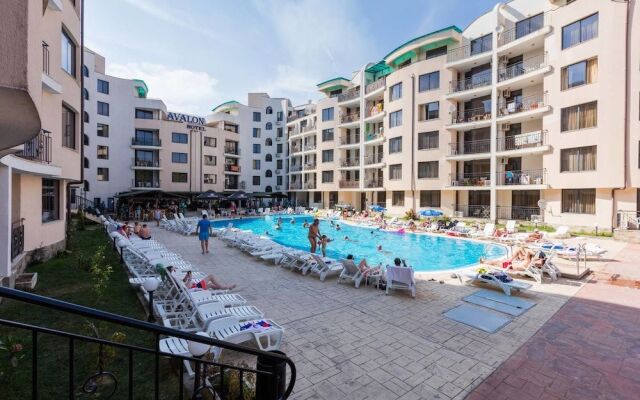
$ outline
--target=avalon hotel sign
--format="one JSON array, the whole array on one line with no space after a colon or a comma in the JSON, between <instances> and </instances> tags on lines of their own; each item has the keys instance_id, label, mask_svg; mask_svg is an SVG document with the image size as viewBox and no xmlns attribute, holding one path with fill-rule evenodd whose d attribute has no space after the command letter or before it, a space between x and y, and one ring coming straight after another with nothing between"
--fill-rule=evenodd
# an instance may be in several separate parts
<instances>
[{"instance_id":1,"label":"avalon hotel sign","mask_svg":"<svg viewBox=\"0 0 640 400\"><path fill-rule=\"evenodd\" d=\"M176 122L185 123L187 124L187 129L196 130L204 130L204 126L206 123L204 118L196 116L179 113L173 112L167 112L167 120Z\"/></svg>"}]
</instances>

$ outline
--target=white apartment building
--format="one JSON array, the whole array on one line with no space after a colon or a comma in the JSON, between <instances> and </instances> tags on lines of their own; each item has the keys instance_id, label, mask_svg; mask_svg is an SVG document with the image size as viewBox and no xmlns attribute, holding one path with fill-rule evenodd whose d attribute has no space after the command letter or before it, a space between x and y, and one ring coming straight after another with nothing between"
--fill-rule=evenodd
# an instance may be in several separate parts
<instances>
[{"instance_id":1,"label":"white apartment building","mask_svg":"<svg viewBox=\"0 0 640 400\"><path fill-rule=\"evenodd\" d=\"M640 20L636 2L601 0L514 0L498 4L463 30L452 26L412 39L387 54L380 62L366 64L349 78L337 77L317 85L324 98L291 114L287 121L290 147L290 188L296 201L313 206L327 207L341 201L361 208L378 202L392 214L399 215L410 209L436 208L451 216L490 219L543 219L546 223L588 228L616 226L617 210L638 211L638 145L640 137L638 106L640 60L637 40L631 40Z\"/></svg>"}]
</instances>

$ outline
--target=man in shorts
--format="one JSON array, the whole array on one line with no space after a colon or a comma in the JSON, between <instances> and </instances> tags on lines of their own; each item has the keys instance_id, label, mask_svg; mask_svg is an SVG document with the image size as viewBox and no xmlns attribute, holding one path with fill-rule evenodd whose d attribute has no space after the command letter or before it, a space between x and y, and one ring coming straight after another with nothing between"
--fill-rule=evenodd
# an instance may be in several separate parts
<instances>
[{"instance_id":1,"label":"man in shorts","mask_svg":"<svg viewBox=\"0 0 640 400\"><path fill-rule=\"evenodd\" d=\"M201 244L202 254L209 253L209 239L211 232L211 224L206 214L202 214L202 219L198 222L197 226L196 233Z\"/></svg>"}]
</instances>

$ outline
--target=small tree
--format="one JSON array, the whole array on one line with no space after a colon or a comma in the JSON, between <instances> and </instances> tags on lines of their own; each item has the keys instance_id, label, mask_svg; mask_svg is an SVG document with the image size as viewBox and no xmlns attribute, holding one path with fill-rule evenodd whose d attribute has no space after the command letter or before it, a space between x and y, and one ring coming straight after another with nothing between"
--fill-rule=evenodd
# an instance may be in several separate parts
<instances>
[{"instance_id":1,"label":"small tree","mask_svg":"<svg viewBox=\"0 0 640 400\"><path fill-rule=\"evenodd\" d=\"M413 208L405 212L405 219L412 220L418 220L419 218L417 214Z\"/></svg>"},{"instance_id":2,"label":"small tree","mask_svg":"<svg viewBox=\"0 0 640 400\"><path fill-rule=\"evenodd\" d=\"M113 271L113 268L106 262L105 251L105 246L100 246L91 258L89 271L92 277L93 288L98 298L102 297L107 287L108 282Z\"/></svg>"}]
</instances>

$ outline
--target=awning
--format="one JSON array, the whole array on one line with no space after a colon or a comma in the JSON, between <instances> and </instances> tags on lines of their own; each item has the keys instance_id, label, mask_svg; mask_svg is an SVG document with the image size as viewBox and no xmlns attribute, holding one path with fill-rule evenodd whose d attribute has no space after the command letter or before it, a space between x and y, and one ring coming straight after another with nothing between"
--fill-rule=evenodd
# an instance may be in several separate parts
<instances>
[{"instance_id":1,"label":"awning","mask_svg":"<svg viewBox=\"0 0 640 400\"><path fill-rule=\"evenodd\" d=\"M247 200L253 197L243 191L237 191L233 193L226 198L228 200Z\"/></svg>"},{"instance_id":2,"label":"awning","mask_svg":"<svg viewBox=\"0 0 640 400\"><path fill-rule=\"evenodd\" d=\"M220 200L224 198L224 195L221 194L211 190L207 190L209 191L204 192L194 198L197 200Z\"/></svg>"},{"instance_id":3,"label":"awning","mask_svg":"<svg viewBox=\"0 0 640 400\"><path fill-rule=\"evenodd\" d=\"M187 198L187 196L171 192L166 192L159 190L154 190L146 191L133 191L120 193L114 196L118 198L126 198L149 199L172 198Z\"/></svg>"}]
</instances>

